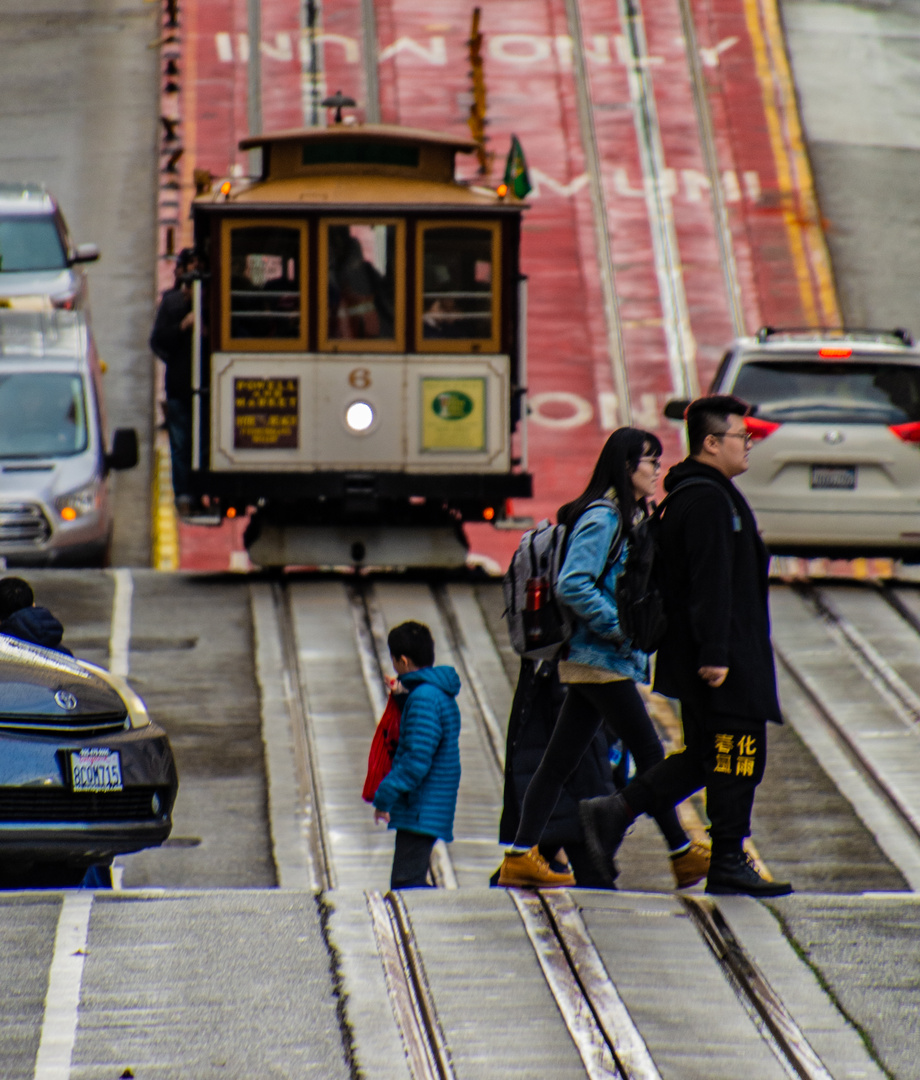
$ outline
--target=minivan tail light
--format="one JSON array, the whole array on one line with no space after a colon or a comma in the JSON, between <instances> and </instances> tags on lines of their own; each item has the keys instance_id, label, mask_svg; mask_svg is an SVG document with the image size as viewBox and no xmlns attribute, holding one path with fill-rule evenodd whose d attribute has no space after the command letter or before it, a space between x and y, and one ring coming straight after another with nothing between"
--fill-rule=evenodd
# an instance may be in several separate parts
<instances>
[{"instance_id":1,"label":"minivan tail light","mask_svg":"<svg viewBox=\"0 0 920 1080\"><path fill-rule=\"evenodd\" d=\"M908 443L920 443L920 422L915 421L896 425L890 425L890 430L902 441Z\"/></svg>"},{"instance_id":2,"label":"minivan tail light","mask_svg":"<svg viewBox=\"0 0 920 1080\"><path fill-rule=\"evenodd\" d=\"M50 297L50 303L54 309L61 310L71 311L75 310L77 297L77 293L68 293Z\"/></svg>"},{"instance_id":3,"label":"minivan tail light","mask_svg":"<svg viewBox=\"0 0 920 1080\"><path fill-rule=\"evenodd\" d=\"M745 418L745 423L747 430L752 442L760 441L766 438L773 433L781 426L781 422L770 421L755 417L749 416Z\"/></svg>"},{"instance_id":4,"label":"minivan tail light","mask_svg":"<svg viewBox=\"0 0 920 1080\"><path fill-rule=\"evenodd\" d=\"M819 348L818 353L819 357L827 359L837 359L848 358L852 356L852 347L844 346L833 346L831 347L823 347Z\"/></svg>"}]
</instances>

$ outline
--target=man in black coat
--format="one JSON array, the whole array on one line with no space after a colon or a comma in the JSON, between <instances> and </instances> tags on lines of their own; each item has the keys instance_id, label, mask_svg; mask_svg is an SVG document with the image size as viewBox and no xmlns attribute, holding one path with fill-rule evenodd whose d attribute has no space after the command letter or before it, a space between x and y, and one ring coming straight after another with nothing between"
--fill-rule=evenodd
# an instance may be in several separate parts
<instances>
[{"instance_id":1,"label":"man in black coat","mask_svg":"<svg viewBox=\"0 0 920 1080\"><path fill-rule=\"evenodd\" d=\"M170 446L174 496L177 508L181 514L188 514L194 505L190 490L192 414L192 349L193 323L191 283L199 268L198 253L187 247L178 254L174 287L164 292L156 316L149 342L151 350L165 365L165 418Z\"/></svg>"},{"instance_id":2,"label":"man in black coat","mask_svg":"<svg viewBox=\"0 0 920 1080\"><path fill-rule=\"evenodd\" d=\"M770 633L768 602L768 555L749 504L731 481L748 468L747 405L734 397L716 396L696 400L688 407L686 418L690 456L671 470L664 483L669 494L661 514L659 567L669 626L658 651L654 689L663 695L680 698L685 747L630 783L619 796L582 802L580 810L591 857L607 866L633 818L679 803L701 787L705 787L713 850L706 891L764 896L783 895L792 891L790 884L765 880L742 849L749 833L754 796L766 764L766 721L781 722Z\"/></svg>"}]
</instances>

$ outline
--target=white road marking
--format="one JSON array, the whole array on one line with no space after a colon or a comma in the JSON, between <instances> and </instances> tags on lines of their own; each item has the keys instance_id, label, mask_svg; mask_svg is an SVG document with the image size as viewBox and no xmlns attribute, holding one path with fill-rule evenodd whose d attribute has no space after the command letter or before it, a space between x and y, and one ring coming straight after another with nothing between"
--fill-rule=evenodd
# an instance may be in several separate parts
<instances>
[{"instance_id":1,"label":"white road marking","mask_svg":"<svg viewBox=\"0 0 920 1080\"><path fill-rule=\"evenodd\" d=\"M93 892L75 892L65 894L58 922L53 955L49 976L40 1041L35 1065L34 1080L69 1080L72 1055L76 1038L81 987Z\"/></svg>"},{"instance_id":2,"label":"white road marking","mask_svg":"<svg viewBox=\"0 0 920 1080\"><path fill-rule=\"evenodd\" d=\"M129 650L131 631L131 619L133 588L133 580L130 569L118 569L113 571L114 583L114 592L112 618L109 646L109 671L126 678L129 672Z\"/></svg>"}]
</instances>

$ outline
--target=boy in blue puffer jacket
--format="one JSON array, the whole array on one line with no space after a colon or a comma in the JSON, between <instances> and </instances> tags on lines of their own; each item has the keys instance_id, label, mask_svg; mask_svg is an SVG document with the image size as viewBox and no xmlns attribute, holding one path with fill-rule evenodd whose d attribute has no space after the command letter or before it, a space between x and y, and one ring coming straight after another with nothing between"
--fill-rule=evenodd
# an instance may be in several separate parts
<instances>
[{"instance_id":1,"label":"boy in blue puffer jacket","mask_svg":"<svg viewBox=\"0 0 920 1080\"><path fill-rule=\"evenodd\" d=\"M402 710L398 743L390 773L380 783L374 797L375 820L397 830L390 888L425 887L432 848L439 837L449 843L453 838L453 823L461 771L459 747L460 714L456 699L461 684L452 666L434 666L434 643L428 627L416 622L406 622L390 630L387 642L395 672L408 695Z\"/></svg>"}]
</instances>

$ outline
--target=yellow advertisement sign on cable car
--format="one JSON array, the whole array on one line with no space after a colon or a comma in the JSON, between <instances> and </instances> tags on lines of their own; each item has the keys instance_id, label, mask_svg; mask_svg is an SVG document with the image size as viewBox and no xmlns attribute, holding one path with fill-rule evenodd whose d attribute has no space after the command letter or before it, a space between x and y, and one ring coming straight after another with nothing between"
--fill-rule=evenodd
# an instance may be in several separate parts
<instances>
[{"instance_id":1,"label":"yellow advertisement sign on cable car","mask_svg":"<svg viewBox=\"0 0 920 1080\"><path fill-rule=\"evenodd\" d=\"M486 447L486 380L482 378L423 378L421 399L422 411L422 451L484 451Z\"/></svg>"}]
</instances>

